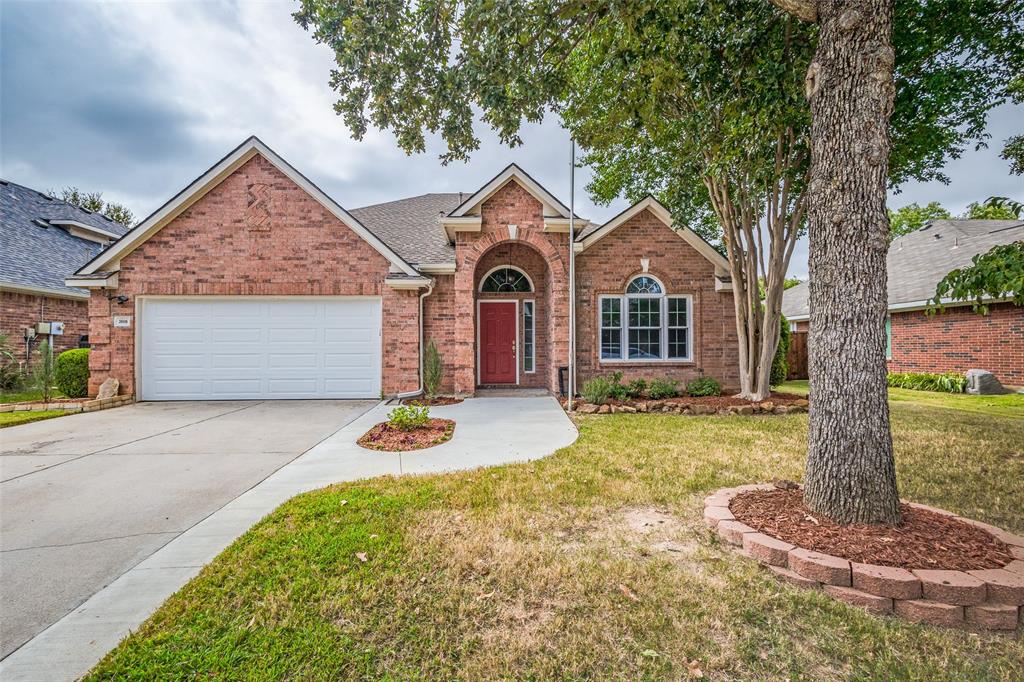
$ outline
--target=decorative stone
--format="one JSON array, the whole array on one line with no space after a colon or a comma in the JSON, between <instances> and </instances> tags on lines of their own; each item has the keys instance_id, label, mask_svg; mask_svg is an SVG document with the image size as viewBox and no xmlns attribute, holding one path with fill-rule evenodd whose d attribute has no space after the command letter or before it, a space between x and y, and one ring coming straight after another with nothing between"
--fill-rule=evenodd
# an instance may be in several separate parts
<instances>
[{"instance_id":1,"label":"decorative stone","mask_svg":"<svg viewBox=\"0 0 1024 682\"><path fill-rule=\"evenodd\" d=\"M829 585L850 587L851 583L851 570L849 561L841 558L800 548L795 548L788 554L788 564L790 569L807 578Z\"/></svg>"},{"instance_id":2,"label":"decorative stone","mask_svg":"<svg viewBox=\"0 0 1024 682\"><path fill-rule=\"evenodd\" d=\"M731 520L735 520L734 516L728 507L710 506L704 508L704 516L705 523L712 527L716 527L720 521Z\"/></svg>"},{"instance_id":3,"label":"decorative stone","mask_svg":"<svg viewBox=\"0 0 1024 682\"><path fill-rule=\"evenodd\" d=\"M743 534L743 549L748 552L751 556L764 563L776 566L788 567L788 553L794 549L794 545L769 536L762 533L755 532Z\"/></svg>"},{"instance_id":4,"label":"decorative stone","mask_svg":"<svg viewBox=\"0 0 1024 682\"><path fill-rule=\"evenodd\" d=\"M877 596L900 599L919 599L922 595L921 581L908 570L900 568L857 563L851 563L852 581L853 587Z\"/></svg>"},{"instance_id":5,"label":"decorative stone","mask_svg":"<svg viewBox=\"0 0 1024 682\"><path fill-rule=\"evenodd\" d=\"M964 609L967 622L989 630L1016 630L1018 622L1018 607L1002 604L984 604L975 606L969 606Z\"/></svg>"},{"instance_id":6,"label":"decorative stone","mask_svg":"<svg viewBox=\"0 0 1024 682\"><path fill-rule=\"evenodd\" d=\"M822 588L827 594L847 603L865 609L874 614L890 614L893 609L893 599L875 595L854 588L825 584Z\"/></svg>"},{"instance_id":7,"label":"decorative stone","mask_svg":"<svg viewBox=\"0 0 1024 682\"><path fill-rule=\"evenodd\" d=\"M772 571L780 581L786 582L798 587L812 589L816 589L821 587L820 583L804 577L786 568L779 566L769 565L768 569Z\"/></svg>"},{"instance_id":8,"label":"decorative stone","mask_svg":"<svg viewBox=\"0 0 1024 682\"><path fill-rule=\"evenodd\" d=\"M585 414L593 414L597 412L599 408L597 405L587 403L583 403L575 407L576 411Z\"/></svg>"},{"instance_id":9,"label":"decorative stone","mask_svg":"<svg viewBox=\"0 0 1024 682\"><path fill-rule=\"evenodd\" d=\"M1024 574L1003 569L969 570L969 574L983 581L986 585L988 602L1013 605L1024 605Z\"/></svg>"},{"instance_id":10,"label":"decorative stone","mask_svg":"<svg viewBox=\"0 0 1024 682\"><path fill-rule=\"evenodd\" d=\"M741 522L733 520L721 520L717 526L717 533L728 543L738 546L743 546L743 536L748 533L756 532L754 529Z\"/></svg>"},{"instance_id":11,"label":"decorative stone","mask_svg":"<svg viewBox=\"0 0 1024 682\"><path fill-rule=\"evenodd\" d=\"M623 405L619 407L619 412L624 413L637 413L637 408L627 405Z\"/></svg>"},{"instance_id":12,"label":"decorative stone","mask_svg":"<svg viewBox=\"0 0 1024 682\"><path fill-rule=\"evenodd\" d=\"M897 615L912 621L942 626L957 626L962 624L964 620L964 607L925 599L919 600L895 600L894 605L894 610Z\"/></svg>"},{"instance_id":13,"label":"decorative stone","mask_svg":"<svg viewBox=\"0 0 1024 682\"><path fill-rule=\"evenodd\" d=\"M1006 392L1004 388L994 374L987 370L975 369L968 369L965 375L967 380L966 392L969 394L980 395L994 395Z\"/></svg>"},{"instance_id":14,"label":"decorative stone","mask_svg":"<svg viewBox=\"0 0 1024 682\"><path fill-rule=\"evenodd\" d=\"M110 377L103 381L99 388L96 398L98 400L108 399L117 396L119 389L119 380L113 377Z\"/></svg>"},{"instance_id":15,"label":"decorative stone","mask_svg":"<svg viewBox=\"0 0 1024 682\"><path fill-rule=\"evenodd\" d=\"M607 414L611 412L611 408L610 406L606 404L602 404L598 409L598 413L601 414Z\"/></svg>"},{"instance_id":16,"label":"decorative stone","mask_svg":"<svg viewBox=\"0 0 1024 682\"><path fill-rule=\"evenodd\" d=\"M973 605L983 603L986 598L986 589L984 581L963 571L947 570L912 570L913 574L922 582L922 593L926 600L933 600L947 604L964 605Z\"/></svg>"}]
</instances>

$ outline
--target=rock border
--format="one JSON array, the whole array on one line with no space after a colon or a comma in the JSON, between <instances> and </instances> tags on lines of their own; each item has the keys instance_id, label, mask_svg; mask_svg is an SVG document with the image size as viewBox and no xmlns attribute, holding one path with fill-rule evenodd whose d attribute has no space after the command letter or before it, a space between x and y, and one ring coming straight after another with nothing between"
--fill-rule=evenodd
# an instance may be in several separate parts
<instances>
[{"instance_id":1,"label":"rock border","mask_svg":"<svg viewBox=\"0 0 1024 682\"><path fill-rule=\"evenodd\" d=\"M777 405L771 400L740 405L733 405L719 408L709 404L680 402L676 399L636 401L630 404L608 404L596 405L582 401L575 403L574 410L582 414L658 413L665 413L692 416L706 416L715 415L722 416L768 414L778 415L807 412L809 402L805 399L799 399L791 403Z\"/></svg>"},{"instance_id":2,"label":"rock border","mask_svg":"<svg viewBox=\"0 0 1024 682\"><path fill-rule=\"evenodd\" d=\"M744 492L775 489L774 484L752 484L719 490L705 498L703 518L722 540L735 550L764 564L779 580L808 589L820 589L834 598L878 615L894 615L910 621L938 626L1006 632L1024 629L1024 538L995 527L922 504L906 503L915 507L951 516L985 530L1008 545L1014 560L1004 568L968 571L908 569L852 562L846 559L804 549L760 532L736 519L730 509L731 499Z\"/></svg>"},{"instance_id":3,"label":"rock border","mask_svg":"<svg viewBox=\"0 0 1024 682\"><path fill-rule=\"evenodd\" d=\"M134 395L120 395L115 397L97 399L68 400L53 402L29 402L0 404L0 413L27 411L37 411L60 410L74 413L81 412L90 412L118 407L134 402Z\"/></svg>"}]
</instances>

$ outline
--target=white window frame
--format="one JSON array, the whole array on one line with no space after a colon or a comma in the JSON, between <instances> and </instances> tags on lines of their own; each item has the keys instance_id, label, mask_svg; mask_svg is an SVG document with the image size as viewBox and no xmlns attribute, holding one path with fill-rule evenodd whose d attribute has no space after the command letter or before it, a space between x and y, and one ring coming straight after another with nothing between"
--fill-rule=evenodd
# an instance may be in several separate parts
<instances>
[{"instance_id":1,"label":"white window frame","mask_svg":"<svg viewBox=\"0 0 1024 682\"><path fill-rule=\"evenodd\" d=\"M480 278L478 286L478 292L494 295L521 294L535 293L536 289L531 277L522 269L516 266L507 264L494 267L489 270ZM529 285L530 289L524 292L512 291L484 292L484 286L491 275L496 272L505 269L513 270L521 274L525 278Z\"/></svg>"},{"instance_id":2,"label":"white window frame","mask_svg":"<svg viewBox=\"0 0 1024 682\"><path fill-rule=\"evenodd\" d=\"M537 367L536 330L537 320L535 299L524 299L522 302L522 314L523 318L522 323L523 330L522 357L523 372L526 374L535 374ZM527 357L526 350L526 336L527 332L526 325L526 306L530 305L531 319L530 338L529 338L532 355L531 359L532 363L532 369L525 369Z\"/></svg>"},{"instance_id":3,"label":"white window frame","mask_svg":"<svg viewBox=\"0 0 1024 682\"><path fill-rule=\"evenodd\" d=\"M662 294L603 294L598 296L597 315L597 349L599 364L615 364L692 363L694 355L693 342L694 313L693 296L689 294L668 294L665 285L652 275L646 274L638 276L645 276L655 280L661 288ZM657 299L659 303L660 317L660 358L629 358L629 300L633 298ZM688 355L684 357L669 357L668 334L669 324L668 299L686 299L687 313L687 347ZM601 338L604 332L602 311L605 299L615 299L620 301L620 343L621 355L617 358L607 358L602 356L602 347ZM631 278L625 289L632 283L635 278Z\"/></svg>"}]
</instances>

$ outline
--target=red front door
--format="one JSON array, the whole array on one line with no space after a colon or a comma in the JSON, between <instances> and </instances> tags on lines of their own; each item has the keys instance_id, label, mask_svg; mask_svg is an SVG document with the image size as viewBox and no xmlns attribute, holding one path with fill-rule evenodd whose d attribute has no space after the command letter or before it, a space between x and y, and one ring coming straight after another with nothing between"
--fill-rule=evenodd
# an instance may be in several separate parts
<instances>
[{"instance_id":1,"label":"red front door","mask_svg":"<svg viewBox=\"0 0 1024 682\"><path fill-rule=\"evenodd\" d=\"M513 302L481 302L479 307L480 343L480 383L487 384L517 383L516 348L516 340L517 326L516 322L517 304Z\"/></svg>"}]
</instances>

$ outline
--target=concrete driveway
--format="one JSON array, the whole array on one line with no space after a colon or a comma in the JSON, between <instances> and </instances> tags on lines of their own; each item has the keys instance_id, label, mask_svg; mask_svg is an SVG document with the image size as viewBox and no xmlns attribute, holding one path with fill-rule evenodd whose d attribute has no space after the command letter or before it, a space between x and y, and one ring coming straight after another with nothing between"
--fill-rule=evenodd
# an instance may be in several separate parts
<instances>
[{"instance_id":1,"label":"concrete driveway","mask_svg":"<svg viewBox=\"0 0 1024 682\"><path fill-rule=\"evenodd\" d=\"M112 410L76 415L0 430L0 659L6 656L167 543L370 409L375 401L206 402L140 403Z\"/></svg>"}]
</instances>

